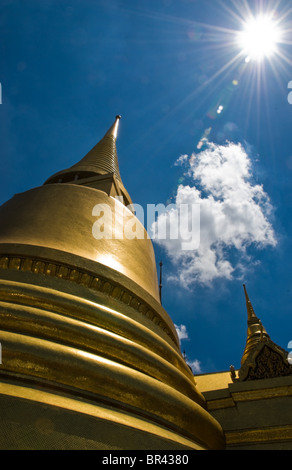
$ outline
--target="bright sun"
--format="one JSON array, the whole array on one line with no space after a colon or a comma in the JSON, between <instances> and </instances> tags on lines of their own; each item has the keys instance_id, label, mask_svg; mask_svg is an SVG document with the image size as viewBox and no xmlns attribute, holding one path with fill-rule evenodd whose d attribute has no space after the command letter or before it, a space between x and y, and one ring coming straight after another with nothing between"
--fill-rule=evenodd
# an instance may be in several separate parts
<instances>
[{"instance_id":1,"label":"bright sun","mask_svg":"<svg viewBox=\"0 0 292 470\"><path fill-rule=\"evenodd\" d=\"M261 15L257 17L252 18L244 24L244 29L238 35L238 43L246 57L246 60L252 60L260 61L266 57L269 58L277 51L277 45L280 40L280 32L272 18L268 16Z\"/></svg>"}]
</instances>

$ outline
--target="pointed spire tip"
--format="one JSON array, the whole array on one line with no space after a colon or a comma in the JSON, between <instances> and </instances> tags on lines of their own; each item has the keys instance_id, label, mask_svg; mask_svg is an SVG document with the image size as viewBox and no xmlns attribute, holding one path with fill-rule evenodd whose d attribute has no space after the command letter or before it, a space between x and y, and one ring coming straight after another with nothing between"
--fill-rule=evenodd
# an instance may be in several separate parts
<instances>
[{"instance_id":1,"label":"pointed spire tip","mask_svg":"<svg viewBox=\"0 0 292 470\"><path fill-rule=\"evenodd\" d=\"M120 118L121 120L121 115L116 115L114 123L112 125L105 135L109 135L113 137L115 139L117 138L119 123Z\"/></svg>"}]
</instances>

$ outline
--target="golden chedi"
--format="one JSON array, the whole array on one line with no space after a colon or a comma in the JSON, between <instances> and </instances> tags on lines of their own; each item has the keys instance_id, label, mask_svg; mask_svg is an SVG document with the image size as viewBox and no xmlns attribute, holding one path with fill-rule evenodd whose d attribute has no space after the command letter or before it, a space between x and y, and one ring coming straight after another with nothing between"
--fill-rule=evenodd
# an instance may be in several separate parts
<instances>
[{"instance_id":1,"label":"golden chedi","mask_svg":"<svg viewBox=\"0 0 292 470\"><path fill-rule=\"evenodd\" d=\"M16 195L0 207L0 314L1 318L0 411L1 415L0 444L1 449L169 449L220 449L225 446L220 424L206 411L205 400L196 388L192 372L183 359L174 325L160 303L155 259L152 242L133 212L127 206L132 202L121 180L116 149L116 139L120 115L97 145L77 164L52 176L41 186ZM126 215L127 222L134 223L145 236L135 240L122 236L122 223ZM104 237L94 238L93 226L100 220L94 211L96 207L110 208L103 215ZM112 225L112 214L118 223Z\"/></svg>"}]
</instances>

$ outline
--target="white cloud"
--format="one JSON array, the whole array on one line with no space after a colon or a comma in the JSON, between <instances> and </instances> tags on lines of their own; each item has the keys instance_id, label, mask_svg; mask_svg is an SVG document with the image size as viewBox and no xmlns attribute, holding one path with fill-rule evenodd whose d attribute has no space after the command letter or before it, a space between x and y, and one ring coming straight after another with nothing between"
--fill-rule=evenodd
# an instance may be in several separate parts
<instances>
[{"instance_id":1,"label":"white cloud","mask_svg":"<svg viewBox=\"0 0 292 470\"><path fill-rule=\"evenodd\" d=\"M187 361L188 365L191 367L192 371L194 374L198 374L202 372L201 368L201 364L199 360L196 359L192 361Z\"/></svg>"},{"instance_id":2,"label":"white cloud","mask_svg":"<svg viewBox=\"0 0 292 470\"><path fill-rule=\"evenodd\" d=\"M189 358L185 358L186 362L191 369L194 374L198 374L202 372L201 369L201 363L198 359L192 360L187 359ZM183 340L188 340L189 338L186 326L184 325L176 325L175 323L174 327L175 326L179 339L180 343Z\"/></svg>"},{"instance_id":3,"label":"white cloud","mask_svg":"<svg viewBox=\"0 0 292 470\"><path fill-rule=\"evenodd\" d=\"M209 284L214 280L220 278L231 279L235 277L239 271L243 271L247 263L257 262L249 257L247 250L251 245L259 248L277 245L275 234L270 220L273 209L268 196L261 185L253 183L252 179L251 162L246 152L241 145L229 143L224 146L209 144L207 149L190 157L187 161L186 156L178 158L178 164L187 164L187 174L190 179L190 184L178 186L175 203L177 211L182 204L192 205L196 204L200 206L200 243L197 249L190 251L182 250L182 241L181 237L154 240L164 247L175 266L175 273L172 278L180 281L183 286L188 287L195 283ZM159 225L165 221L165 214L160 214L153 227L153 231L159 230ZM177 219L176 217L169 217L169 223Z\"/></svg>"},{"instance_id":4,"label":"white cloud","mask_svg":"<svg viewBox=\"0 0 292 470\"><path fill-rule=\"evenodd\" d=\"M188 335L187 330L185 325L175 325L176 331L177 331L178 337L180 341L184 339L188 339Z\"/></svg>"}]
</instances>

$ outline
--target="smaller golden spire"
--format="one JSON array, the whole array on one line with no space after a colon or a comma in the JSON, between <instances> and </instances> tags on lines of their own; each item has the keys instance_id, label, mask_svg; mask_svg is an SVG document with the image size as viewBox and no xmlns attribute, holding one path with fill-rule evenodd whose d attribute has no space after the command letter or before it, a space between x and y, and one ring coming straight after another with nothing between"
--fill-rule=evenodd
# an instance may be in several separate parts
<instances>
[{"instance_id":1,"label":"smaller golden spire","mask_svg":"<svg viewBox=\"0 0 292 470\"><path fill-rule=\"evenodd\" d=\"M240 364L243 364L253 348L260 342L265 340L269 338L269 336L267 332L263 326L260 319L256 315L253 308L252 304L249 298L245 284L243 286L245 295L247 311L247 324L248 324L246 345L242 359Z\"/></svg>"},{"instance_id":2,"label":"smaller golden spire","mask_svg":"<svg viewBox=\"0 0 292 470\"><path fill-rule=\"evenodd\" d=\"M247 310L248 317L248 321L258 320L256 316L252 305L247 292L246 286L244 283L243 286L245 295Z\"/></svg>"},{"instance_id":3,"label":"smaller golden spire","mask_svg":"<svg viewBox=\"0 0 292 470\"><path fill-rule=\"evenodd\" d=\"M288 362L288 353L283 349L274 343L263 326L260 320L255 313L246 290L246 286L243 285L244 289L248 316L247 324L248 324L246 345L244 351L241 361L241 366L238 372L238 379L235 378L234 372L231 368L232 379L233 381L237 380L244 381L271 378L289 375L292 375L292 367Z\"/></svg>"}]
</instances>

